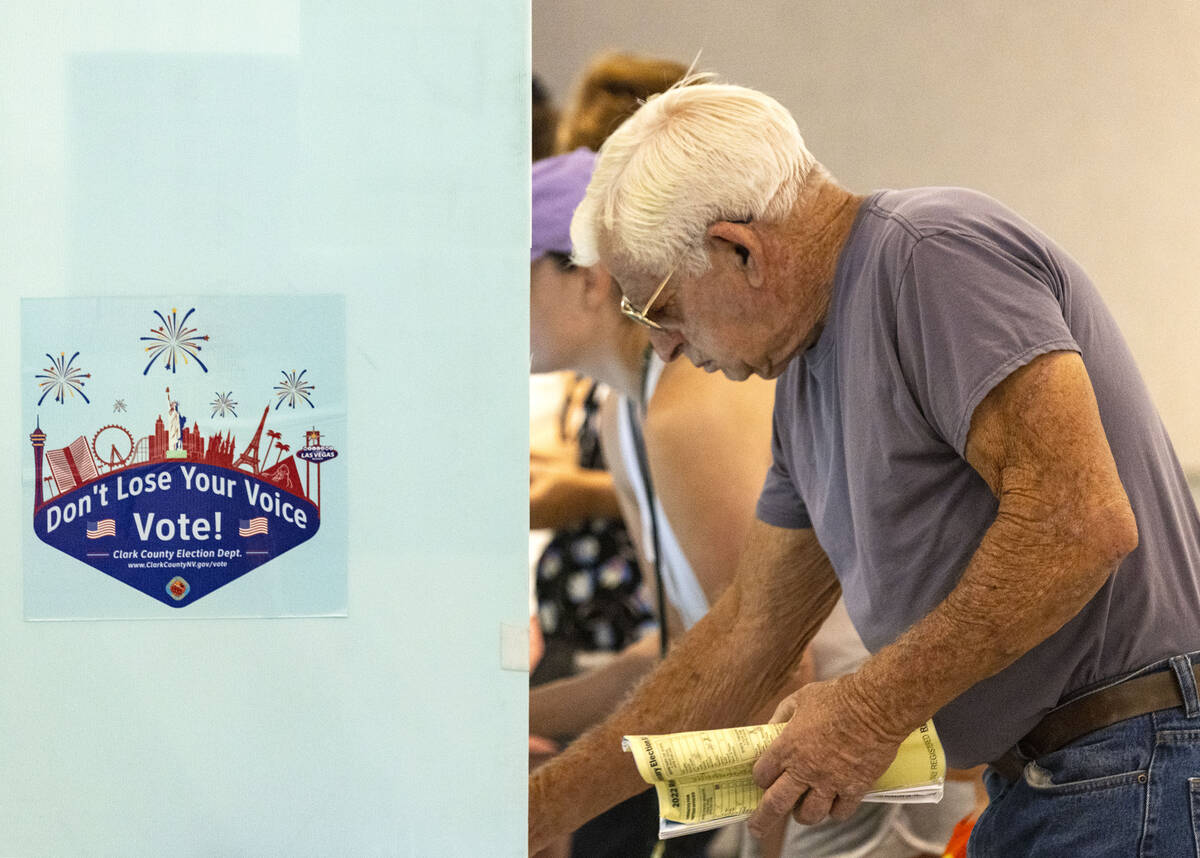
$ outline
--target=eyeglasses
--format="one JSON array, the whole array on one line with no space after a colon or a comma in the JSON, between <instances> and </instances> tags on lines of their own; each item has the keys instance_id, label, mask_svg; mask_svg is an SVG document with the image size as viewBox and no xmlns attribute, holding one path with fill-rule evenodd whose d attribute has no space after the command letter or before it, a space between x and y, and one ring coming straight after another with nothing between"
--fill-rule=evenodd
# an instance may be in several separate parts
<instances>
[{"instance_id":1,"label":"eyeglasses","mask_svg":"<svg viewBox=\"0 0 1200 858\"><path fill-rule=\"evenodd\" d=\"M678 263L676 263L654 291L642 310L637 310L623 294L620 303L620 311L628 318L647 328L658 331L665 330L659 323L651 319L647 315L678 267Z\"/></svg>"}]
</instances>

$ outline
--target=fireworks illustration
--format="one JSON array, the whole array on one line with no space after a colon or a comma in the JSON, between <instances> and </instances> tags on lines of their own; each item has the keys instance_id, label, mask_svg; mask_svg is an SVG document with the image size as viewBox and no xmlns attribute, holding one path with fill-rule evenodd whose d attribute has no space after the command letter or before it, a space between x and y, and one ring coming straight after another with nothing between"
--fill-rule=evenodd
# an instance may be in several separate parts
<instances>
[{"instance_id":1,"label":"fireworks illustration","mask_svg":"<svg viewBox=\"0 0 1200 858\"><path fill-rule=\"evenodd\" d=\"M295 408L297 400L304 402L315 408L308 395L316 388L311 384L302 380L307 370L302 370L298 375L294 370L290 372L281 371L284 377L283 381L275 386L277 401L276 410L286 401L290 408Z\"/></svg>"},{"instance_id":2,"label":"fireworks illustration","mask_svg":"<svg viewBox=\"0 0 1200 858\"><path fill-rule=\"evenodd\" d=\"M57 360L48 353L45 355L51 360L51 366L44 368L42 373L35 374L35 378L47 379L38 384L44 390L37 403L39 407L47 396L53 391L55 400L61 404L65 402L65 394L69 392L72 397L77 393L90 405L90 401L82 390L84 383L82 379L91 377L91 373L84 373L81 368L72 365L79 352L74 353L69 360L65 358L65 352L60 352L60 356Z\"/></svg>"},{"instance_id":3,"label":"fireworks illustration","mask_svg":"<svg viewBox=\"0 0 1200 858\"><path fill-rule=\"evenodd\" d=\"M114 402L113 409L113 413L120 412L126 412L127 408L125 400L119 399Z\"/></svg>"},{"instance_id":4,"label":"fireworks illustration","mask_svg":"<svg viewBox=\"0 0 1200 858\"><path fill-rule=\"evenodd\" d=\"M210 417L225 417L230 414L237 418L235 407L239 404L232 399L232 391L225 393L216 392L216 398L210 404L213 410Z\"/></svg>"},{"instance_id":5,"label":"fireworks illustration","mask_svg":"<svg viewBox=\"0 0 1200 858\"><path fill-rule=\"evenodd\" d=\"M201 348L199 341L209 341L209 335L198 335L198 328L188 328L185 323L196 308L190 308L181 321L177 319L177 310L172 307L169 319L157 310L154 311L163 324L151 330L151 336L144 336L139 340L151 342L144 350L152 355L143 372L145 376L157 359L165 356L164 367L173 373L177 371L178 362L181 356L186 366L189 357L193 358L203 371L207 373L207 368L197 355Z\"/></svg>"}]
</instances>

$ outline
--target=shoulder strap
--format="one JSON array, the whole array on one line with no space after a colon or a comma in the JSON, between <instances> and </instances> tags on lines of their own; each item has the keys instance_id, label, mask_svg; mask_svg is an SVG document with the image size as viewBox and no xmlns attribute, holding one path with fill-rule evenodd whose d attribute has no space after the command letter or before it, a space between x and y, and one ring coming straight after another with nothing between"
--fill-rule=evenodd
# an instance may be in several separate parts
<instances>
[{"instance_id":1,"label":"shoulder strap","mask_svg":"<svg viewBox=\"0 0 1200 858\"><path fill-rule=\"evenodd\" d=\"M668 647L667 611L664 593L661 554L659 542L657 514L655 508L655 498L645 446L640 424L635 415L635 408L640 407L630 400L626 412L638 462L641 471L647 499L654 558L654 572L659 615L660 637L660 653L665 658Z\"/></svg>"}]
</instances>

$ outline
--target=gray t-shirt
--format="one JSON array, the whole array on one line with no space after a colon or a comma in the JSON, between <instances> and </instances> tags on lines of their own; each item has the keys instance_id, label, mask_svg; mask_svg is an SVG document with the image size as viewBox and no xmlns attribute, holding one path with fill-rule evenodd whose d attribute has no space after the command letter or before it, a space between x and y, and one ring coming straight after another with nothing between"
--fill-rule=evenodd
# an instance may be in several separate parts
<instances>
[{"instance_id":1,"label":"gray t-shirt","mask_svg":"<svg viewBox=\"0 0 1200 858\"><path fill-rule=\"evenodd\" d=\"M995 759L1070 693L1170 655L1200 649L1200 522L1176 456L1123 338L1083 269L1043 234L989 197L962 189L932 188L877 192L864 202L838 264L830 312L819 341L789 365L776 385L774 461L758 503L758 518L775 526L813 529L835 568L853 622L871 652L885 646L923 617L951 591L996 515L998 501L963 456L971 415L984 396L1008 374L1042 354L1063 349L1080 352L1094 387L1105 431L1138 523L1140 545L1075 618L1008 668L973 687L938 712L935 721L952 764L965 767Z\"/></svg>"}]
</instances>

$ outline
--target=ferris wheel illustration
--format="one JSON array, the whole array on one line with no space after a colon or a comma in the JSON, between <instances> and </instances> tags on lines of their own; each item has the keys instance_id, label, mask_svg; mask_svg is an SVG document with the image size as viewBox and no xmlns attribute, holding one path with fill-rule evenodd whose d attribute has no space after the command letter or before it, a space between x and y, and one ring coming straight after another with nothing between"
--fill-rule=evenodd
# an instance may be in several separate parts
<instances>
[{"instance_id":1,"label":"ferris wheel illustration","mask_svg":"<svg viewBox=\"0 0 1200 858\"><path fill-rule=\"evenodd\" d=\"M98 463L105 466L111 471L125 465L132 457L135 442L132 434L125 427L115 424L108 424L99 429L92 438L92 449Z\"/></svg>"}]
</instances>

